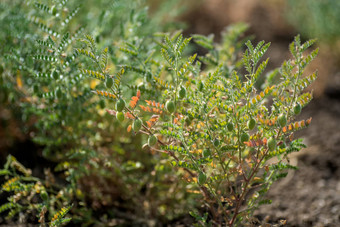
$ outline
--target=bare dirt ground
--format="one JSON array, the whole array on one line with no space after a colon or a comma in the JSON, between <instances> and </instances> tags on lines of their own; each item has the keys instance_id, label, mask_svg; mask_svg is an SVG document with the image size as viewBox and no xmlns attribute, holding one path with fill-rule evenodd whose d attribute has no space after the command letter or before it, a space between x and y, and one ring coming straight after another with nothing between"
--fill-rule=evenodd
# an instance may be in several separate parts
<instances>
[{"instance_id":1,"label":"bare dirt ground","mask_svg":"<svg viewBox=\"0 0 340 227\"><path fill-rule=\"evenodd\" d=\"M287 219L287 226L308 226L327 227L340 226L340 132L339 128L340 124L340 99L334 99L326 96L315 100L303 111L301 118L313 117L312 123L310 127L300 132L298 136L305 138L305 142L309 147L295 154L291 157L291 161L299 167L298 170L290 173L287 178L273 185L269 192L268 197L273 200L272 205L263 205L256 214L260 216L262 220L270 220L276 222L281 219Z\"/></svg>"}]
</instances>

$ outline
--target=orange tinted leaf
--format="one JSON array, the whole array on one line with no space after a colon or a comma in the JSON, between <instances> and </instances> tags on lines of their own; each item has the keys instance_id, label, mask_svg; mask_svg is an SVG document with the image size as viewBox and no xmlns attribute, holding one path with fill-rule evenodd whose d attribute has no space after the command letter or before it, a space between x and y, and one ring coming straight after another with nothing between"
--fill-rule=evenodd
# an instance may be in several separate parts
<instances>
[{"instance_id":1,"label":"orange tinted leaf","mask_svg":"<svg viewBox=\"0 0 340 227\"><path fill-rule=\"evenodd\" d=\"M149 120L153 121L157 121L159 117L159 115L152 115L151 119Z\"/></svg>"},{"instance_id":2,"label":"orange tinted leaf","mask_svg":"<svg viewBox=\"0 0 340 227\"><path fill-rule=\"evenodd\" d=\"M22 88L23 83L22 82L21 76L19 74L16 78L17 86L20 88Z\"/></svg>"},{"instance_id":3,"label":"orange tinted leaf","mask_svg":"<svg viewBox=\"0 0 340 227\"><path fill-rule=\"evenodd\" d=\"M248 141L250 142L244 142L245 145L249 147L252 147L252 141Z\"/></svg>"},{"instance_id":4,"label":"orange tinted leaf","mask_svg":"<svg viewBox=\"0 0 340 227\"><path fill-rule=\"evenodd\" d=\"M139 106L143 111L147 111L147 108L142 105L139 105Z\"/></svg>"},{"instance_id":5,"label":"orange tinted leaf","mask_svg":"<svg viewBox=\"0 0 340 227\"><path fill-rule=\"evenodd\" d=\"M127 132L130 132L132 128L132 126L130 124L127 129Z\"/></svg>"},{"instance_id":6,"label":"orange tinted leaf","mask_svg":"<svg viewBox=\"0 0 340 227\"><path fill-rule=\"evenodd\" d=\"M132 100L131 100L129 104L131 108L134 108L136 104L136 102Z\"/></svg>"},{"instance_id":7,"label":"orange tinted leaf","mask_svg":"<svg viewBox=\"0 0 340 227\"><path fill-rule=\"evenodd\" d=\"M125 116L130 119L134 119L133 115L128 112L126 112Z\"/></svg>"},{"instance_id":8,"label":"orange tinted leaf","mask_svg":"<svg viewBox=\"0 0 340 227\"><path fill-rule=\"evenodd\" d=\"M106 109L107 112L111 115L116 116L116 111L114 110Z\"/></svg>"},{"instance_id":9,"label":"orange tinted leaf","mask_svg":"<svg viewBox=\"0 0 340 227\"><path fill-rule=\"evenodd\" d=\"M305 127L305 121L301 121L300 123L301 127Z\"/></svg>"},{"instance_id":10,"label":"orange tinted leaf","mask_svg":"<svg viewBox=\"0 0 340 227\"><path fill-rule=\"evenodd\" d=\"M290 141L294 140L293 139L293 134L292 132L289 136Z\"/></svg>"},{"instance_id":11,"label":"orange tinted leaf","mask_svg":"<svg viewBox=\"0 0 340 227\"><path fill-rule=\"evenodd\" d=\"M266 172L269 172L269 168L270 167L266 166L264 168Z\"/></svg>"}]
</instances>

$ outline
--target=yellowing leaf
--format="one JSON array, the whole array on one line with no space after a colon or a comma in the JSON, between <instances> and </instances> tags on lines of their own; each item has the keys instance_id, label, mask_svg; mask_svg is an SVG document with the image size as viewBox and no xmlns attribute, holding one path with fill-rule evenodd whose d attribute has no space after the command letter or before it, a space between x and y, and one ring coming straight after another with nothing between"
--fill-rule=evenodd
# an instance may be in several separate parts
<instances>
[{"instance_id":1,"label":"yellowing leaf","mask_svg":"<svg viewBox=\"0 0 340 227\"><path fill-rule=\"evenodd\" d=\"M16 78L16 80L18 88L22 88L22 82L20 74L18 74Z\"/></svg>"},{"instance_id":2,"label":"yellowing leaf","mask_svg":"<svg viewBox=\"0 0 340 227\"><path fill-rule=\"evenodd\" d=\"M94 80L94 79L90 81L90 88L93 89L96 87L99 82L98 80Z\"/></svg>"}]
</instances>

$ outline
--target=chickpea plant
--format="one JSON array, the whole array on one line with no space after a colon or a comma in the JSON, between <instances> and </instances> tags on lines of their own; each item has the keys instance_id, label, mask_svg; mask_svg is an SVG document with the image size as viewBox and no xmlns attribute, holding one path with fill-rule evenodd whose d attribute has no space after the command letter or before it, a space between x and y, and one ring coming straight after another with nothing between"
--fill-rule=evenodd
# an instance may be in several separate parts
<instances>
[{"instance_id":1,"label":"chickpea plant","mask_svg":"<svg viewBox=\"0 0 340 227\"><path fill-rule=\"evenodd\" d=\"M95 71L79 72L79 65L85 63L77 54L84 54L74 50L77 40L86 31L91 31L95 38L88 37L92 43L99 46L112 44L112 36L117 43L132 40L139 42L147 36L163 29L160 23L167 15L160 13L152 18L148 18L146 1L122 0L115 1L105 0L85 3L81 0L69 1L59 1L53 0L38 2L34 0L20 1L3 0L0 4L0 13L2 32L0 36L0 99L1 113L5 113L5 109L11 110L12 114L7 113L0 119L7 121L7 116L11 115L20 120L20 131L25 134L25 138L33 142L37 150L31 151L36 155L50 161L43 174L45 178L38 179L36 167L32 174L26 174L15 168L20 161L11 161L15 157L9 156L9 161L0 172L0 197L7 197L7 201L3 200L0 205L1 222L35 223L39 221L41 225L62 225L71 221L70 225L87 225L106 224L102 217L116 218L116 214L111 208L117 208L122 204L137 217L159 220L161 214L164 222L176 218L186 209L185 199L192 195L186 192L174 199L168 190L183 191L184 184L175 182L176 187L163 187L155 192L154 187L170 184L165 173L174 172L169 165L165 169L157 156L152 156L146 152L136 152L132 157L128 150L139 146L140 139L135 139L133 144L128 144L127 133L121 134L123 124L106 120L112 116L97 108L103 108L111 101L100 99L90 90L114 86L112 77L106 77L103 83L98 84L96 80L83 76L88 73L97 78L101 78L100 74L91 74ZM120 50L111 45L102 51L100 61L105 63L105 57L110 55L109 64L117 66L125 63L126 59L115 55ZM105 190L106 185L118 185L114 191ZM124 122L124 112L116 115L118 121ZM151 172L156 168L161 169L156 176L144 173ZM143 190L146 184L150 185L156 179L157 185ZM149 54L147 49L149 42L144 42L144 54ZM124 103L117 102L117 109L124 108ZM147 201L150 205L146 209L142 201ZM39 163L39 167L45 168L43 163ZM180 209L171 208L173 205ZM7 141L6 134L3 140ZM97 187L88 187L93 184Z\"/></svg>"},{"instance_id":2,"label":"chickpea plant","mask_svg":"<svg viewBox=\"0 0 340 227\"><path fill-rule=\"evenodd\" d=\"M23 96L31 101L19 105L26 108L26 116L37 115L35 142L44 146L43 155L58 162L57 170L66 170L68 184L60 186L36 178L13 157L9 156L4 168L0 172L7 180L1 187L1 192L9 193L8 202L0 206L0 213L7 212L10 219L25 213L26 218L35 213L42 225L58 226L72 221L66 215L72 214L72 220L92 225L92 209L86 207L84 196L78 188L79 179L96 171L96 177L114 178L114 172L121 172L122 182L131 182L128 177L124 178L125 172L123 163L114 168L119 171L109 172L98 160L111 158L93 150L107 145L105 131L111 137L109 127L99 128L100 123L107 120L99 112L96 106L107 109L108 116L120 123L115 125L127 130L133 138L136 134L144 134L145 148L150 149L159 162L164 160L182 176L187 191L202 198L190 212L200 226L243 225L249 221L253 213L260 205L271 203L265 196L273 182L286 176L288 169L297 169L289 163L289 154L305 147L301 139L294 139L293 133L308 126L312 118L296 121L296 117L312 98L312 93L302 91L316 79L317 73L304 77L304 69L317 55L317 49L308 54L303 54L315 41L301 42L298 35L289 47L292 54L292 60L285 61L280 68L268 73L262 85L259 79L264 73L269 60L261 60L271 44L262 41L255 45L249 41L240 41L240 37L247 28L244 24L231 25L222 33L222 43L213 43L213 36L194 35L186 39L179 30L172 33L155 33L156 29L164 30L147 20L147 9L139 7L139 1L115 1L111 8L98 22L108 26L97 30L102 32L94 38L90 35L81 35L85 31L72 20L83 14L76 1L50 1L48 5L27 0L27 5L16 3L12 9L21 9L19 15L28 10L27 16L20 17L23 22L35 24L41 31L26 26L23 31L21 22L16 24L17 33L10 27L7 33L19 34L15 40L23 41L4 62L23 75L24 84L29 85ZM15 83L12 71L1 76L0 86L9 92ZM187 46L192 42L206 49L208 53L204 56L190 55ZM84 79L85 75L93 79L98 79L100 83L89 83ZM140 175L136 175L133 181L142 188ZM102 139L97 136L99 131L103 134ZM123 9L131 3L133 8ZM153 195L157 200L164 196ZM7 2L0 7L6 9ZM14 81L9 86L6 81Z\"/></svg>"},{"instance_id":3,"label":"chickpea plant","mask_svg":"<svg viewBox=\"0 0 340 227\"><path fill-rule=\"evenodd\" d=\"M191 210L190 214L196 218L198 222L204 225L223 225L233 226L247 222L258 205L271 203L264 196L273 182L287 175L287 170L297 168L289 164L289 153L298 151L305 146L300 139L293 139L294 132L309 126L311 119L296 121L296 117L312 98L312 93L302 91L317 78L316 72L309 76L303 77L304 68L317 56L318 48L304 57L303 52L313 44L314 39L302 44L298 35L289 46L293 59L284 62L280 69L269 72L260 90L256 85L258 80L265 70L269 59L261 60L271 44L263 41L254 46L250 41L245 42L246 49L243 55L238 54L243 43L237 39L247 27L241 24L230 27L223 34L223 40L221 44L214 43L211 36L193 35L194 42L209 51L205 56L194 55L187 57L184 51L192 38L184 38L179 31L171 35L162 33L154 35L155 45L151 55L144 59L138 57L138 45L134 43L124 43L125 48L121 48L122 54L133 62L140 62L133 66L125 65L115 73L110 73L99 66L97 74L103 75L102 82L106 81L107 90L98 90L92 91L101 97L117 100L115 108L106 110L126 125L132 137L137 133L146 134L147 142L144 146L158 152L167 154L173 167L183 172L183 176L189 185L195 185L204 199L205 213ZM100 58L87 35L88 48L77 49L78 52L88 56L98 65ZM143 87L132 87L133 81L121 82L125 75L131 72L140 73L144 82ZM275 162L266 162L276 156ZM241 69L242 65L245 69L245 74ZM149 99L152 91L155 95ZM87 69L79 69L85 73Z\"/></svg>"}]
</instances>

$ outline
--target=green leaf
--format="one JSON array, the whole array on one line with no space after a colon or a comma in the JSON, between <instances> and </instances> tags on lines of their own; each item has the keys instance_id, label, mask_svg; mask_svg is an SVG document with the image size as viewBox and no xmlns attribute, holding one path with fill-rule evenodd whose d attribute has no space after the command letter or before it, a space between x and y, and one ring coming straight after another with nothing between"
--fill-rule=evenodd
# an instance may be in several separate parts
<instances>
[{"instance_id":1,"label":"green leaf","mask_svg":"<svg viewBox=\"0 0 340 227\"><path fill-rule=\"evenodd\" d=\"M254 75L253 80L254 81L256 81L258 78L264 71L268 63L269 58L267 58L265 62L264 60L257 69Z\"/></svg>"},{"instance_id":2,"label":"green leaf","mask_svg":"<svg viewBox=\"0 0 340 227\"><path fill-rule=\"evenodd\" d=\"M3 175L9 175L11 172L10 171L6 169L2 169L1 171L0 169L0 176Z\"/></svg>"},{"instance_id":3,"label":"green leaf","mask_svg":"<svg viewBox=\"0 0 340 227\"><path fill-rule=\"evenodd\" d=\"M301 63L301 68L303 69L317 56L319 49L318 47L316 50L315 48L314 52L313 50L311 54L304 58L304 59Z\"/></svg>"},{"instance_id":4,"label":"green leaf","mask_svg":"<svg viewBox=\"0 0 340 227\"><path fill-rule=\"evenodd\" d=\"M79 69L80 72L94 78L98 79L102 81L105 81L105 77L106 79L105 75L100 72L96 71L94 71L86 69Z\"/></svg>"}]
</instances>

